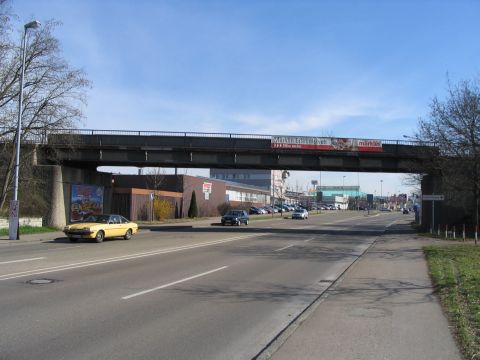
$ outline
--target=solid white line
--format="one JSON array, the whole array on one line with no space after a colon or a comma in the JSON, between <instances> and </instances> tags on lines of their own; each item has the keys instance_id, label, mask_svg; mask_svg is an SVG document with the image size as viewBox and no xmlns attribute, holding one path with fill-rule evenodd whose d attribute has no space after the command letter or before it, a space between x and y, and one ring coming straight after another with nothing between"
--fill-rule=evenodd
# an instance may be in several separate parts
<instances>
[{"instance_id":1,"label":"solid white line","mask_svg":"<svg viewBox=\"0 0 480 360\"><path fill-rule=\"evenodd\" d=\"M291 244L291 245L286 246L282 248L275 250L275 252L284 250L291 247L295 246L295 244Z\"/></svg>"},{"instance_id":2,"label":"solid white line","mask_svg":"<svg viewBox=\"0 0 480 360\"><path fill-rule=\"evenodd\" d=\"M125 300L152 292L172 286L181 283L197 278L216 272L224 269L228 268L228 266L225 266L215 269L199 274L195 275L176 281L160 286L150 289L139 292L126 296L122 297L123 300Z\"/></svg>"},{"instance_id":3,"label":"solid white line","mask_svg":"<svg viewBox=\"0 0 480 360\"><path fill-rule=\"evenodd\" d=\"M7 264L22 262L25 262L39 260L45 259L45 257L40 257L36 258L22 259L10 261L0 262L0 265Z\"/></svg>"},{"instance_id":4,"label":"solid white line","mask_svg":"<svg viewBox=\"0 0 480 360\"><path fill-rule=\"evenodd\" d=\"M75 246L65 247L53 248L47 249L48 251L61 250L69 250L75 248L83 247L83 245L79 245Z\"/></svg>"},{"instance_id":5,"label":"solid white line","mask_svg":"<svg viewBox=\"0 0 480 360\"><path fill-rule=\"evenodd\" d=\"M310 238L302 241L306 242L309 242L315 238L313 237Z\"/></svg>"},{"instance_id":6,"label":"solid white line","mask_svg":"<svg viewBox=\"0 0 480 360\"><path fill-rule=\"evenodd\" d=\"M0 281L8 280L23 277L54 272L86 267L121 261L134 259L151 256L158 255L180 251L203 247L220 244L253 237L258 236L258 234L249 234L251 235L233 237L221 240L216 240L199 244L187 245L159 250L144 253L140 253L104 259L87 261L78 263L68 264L48 268L44 268L8 274L0 275Z\"/></svg>"}]
</instances>

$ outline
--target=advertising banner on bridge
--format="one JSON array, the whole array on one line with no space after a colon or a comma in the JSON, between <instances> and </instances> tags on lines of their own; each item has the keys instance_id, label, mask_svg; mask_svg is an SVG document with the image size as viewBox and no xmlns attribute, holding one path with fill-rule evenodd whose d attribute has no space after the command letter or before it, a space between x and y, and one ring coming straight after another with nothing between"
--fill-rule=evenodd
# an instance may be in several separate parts
<instances>
[{"instance_id":1,"label":"advertising banner on bridge","mask_svg":"<svg viewBox=\"0 0 480 360\"><path fill-rule=\"evenodd\" d=\"M307 137L303 136L272 136L271 144L272 148L294 149L317 150L349 151L374 152L384 151L381 140L356 139L344 138Z\"/></svg>"},{"instance_id":2,"label":"advertising banner on bridge","mask_svg":"<svg viewBox=\"0 0 480 360\"><path fill-rule=\"evenodd\" d=\"M103 210L104 190L103 186L83 185L71 184L71 196L70 219L71 222L77 222L83 220L90 215L95 214L101 214Z\"/></svg>"}]
</instances>

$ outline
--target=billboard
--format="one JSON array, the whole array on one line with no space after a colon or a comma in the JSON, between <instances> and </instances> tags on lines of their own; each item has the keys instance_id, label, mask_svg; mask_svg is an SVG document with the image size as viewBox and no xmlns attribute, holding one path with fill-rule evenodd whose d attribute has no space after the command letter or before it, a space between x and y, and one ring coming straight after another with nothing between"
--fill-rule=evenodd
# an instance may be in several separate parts
<instances>
[{"instance_id":1,"label":"billboard","mask_svg":"<svg viewBox=\"0 0 480 360\"><path fill-rule=\"evenodd\" d=\"M103 214L104 186L84 185L72 184L71 189L70 222L78 222L83 220L93 214Z\"/></svg>"},{"instance_id":2,"label":"billboard","mask_svg":"<svg viewBox=\"0 0 480 360\"><path fill-rule=\"evenodd\" d=\"M347 138L333 138L317 137L295 136L272 136L271 143L272 148L294 149L315 150L353 151L368 152L374 152L383 151L382 140L355 139Z\"/></svg>"}]
</instances>

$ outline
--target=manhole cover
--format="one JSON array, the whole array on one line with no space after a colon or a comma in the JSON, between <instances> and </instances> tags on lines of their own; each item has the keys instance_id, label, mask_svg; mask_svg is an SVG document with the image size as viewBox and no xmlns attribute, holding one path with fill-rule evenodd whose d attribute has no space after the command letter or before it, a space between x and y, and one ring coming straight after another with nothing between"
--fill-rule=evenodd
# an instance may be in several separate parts
<instances>
[{"instance_id":1,"label":"manhole cover","mask_svg":"<svg viewBox=\"0 0 480 360\"><path fill-rule=\"evenodd\" d=\"M25 283L36 285L40 285L49 284L54 282L57 280L52 279L48 279L42 278L44 279L37 279L29 280Z\"/></svg>"}]
</instances>

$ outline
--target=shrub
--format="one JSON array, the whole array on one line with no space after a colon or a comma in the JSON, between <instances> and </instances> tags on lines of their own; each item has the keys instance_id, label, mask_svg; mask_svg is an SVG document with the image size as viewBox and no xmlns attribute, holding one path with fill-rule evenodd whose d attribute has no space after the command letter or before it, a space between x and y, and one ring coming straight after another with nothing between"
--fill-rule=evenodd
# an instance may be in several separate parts
<instances>
[{"instance_id":1,"label":"shrub","mask_svg":"<svg viewBox=\"0 0 480 360\"><path fill-rule=\"evenodd\" d=\"M159 220L162 220L171 218L174 211L174 207L168 200L162 199L155 199L153 204L154 208L154 213L155 217Z\"/></svg>"}]
</instances>

